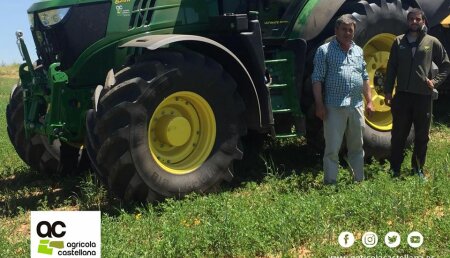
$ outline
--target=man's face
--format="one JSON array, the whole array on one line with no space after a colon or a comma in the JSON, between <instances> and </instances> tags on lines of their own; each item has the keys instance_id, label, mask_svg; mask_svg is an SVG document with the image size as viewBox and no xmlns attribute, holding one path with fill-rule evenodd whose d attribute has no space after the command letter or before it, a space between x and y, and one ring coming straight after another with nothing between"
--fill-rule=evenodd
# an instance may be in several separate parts
<instances>
[{"instance_id":1,"label":"man's face","mask_svg":"<svg viewBox=\"0 0 450 258\"><path fill-rule=\"evenodd\" d=\"M417 32L421 29L424 24L424 20L421 14L414 14L412 13L408 15L408 20L409 30L413 32Z\"/></svg>"},{"instance_id":2,"label":"man's face","mask_svg":"<svg viewBox=\"0 0 450 258\"><path fill-rule=\"evenodd\" d=\"M353 24L340 24L339 27L335 28L335 31L336 37L339 42L349 44L353 40L354 34L354 28Z\"/></svg>"}]
</instances>

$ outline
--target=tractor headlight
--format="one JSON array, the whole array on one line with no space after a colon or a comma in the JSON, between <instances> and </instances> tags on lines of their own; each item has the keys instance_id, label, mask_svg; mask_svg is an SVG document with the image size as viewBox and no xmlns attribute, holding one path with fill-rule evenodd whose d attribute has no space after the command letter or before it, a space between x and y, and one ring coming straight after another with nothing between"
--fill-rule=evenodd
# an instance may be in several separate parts
<instances>
[{"instance_id":1,"label":"tractor headlight","mask_svg":"<svg viewBox=\"0 0 450 258\"><path fill-rule=\"evenodd\" d=\"M34 28L34 14L33 13L29 13L28 16L31 27L32 28Z\"/></svg>"},{"instance_id":2,"label":"tractor headlight","mask_svg":"<svg viewBox=\"0 0 450 258\"><path fill-rule=\"evenodd\" d=\"M59 9L55 9L42 12L38 13L39 18L42 24L47 27L54 25L58 23L62 20L64 19L64 18L67 14L70 8L61 8Z\"/></svg>"}]
</instances>

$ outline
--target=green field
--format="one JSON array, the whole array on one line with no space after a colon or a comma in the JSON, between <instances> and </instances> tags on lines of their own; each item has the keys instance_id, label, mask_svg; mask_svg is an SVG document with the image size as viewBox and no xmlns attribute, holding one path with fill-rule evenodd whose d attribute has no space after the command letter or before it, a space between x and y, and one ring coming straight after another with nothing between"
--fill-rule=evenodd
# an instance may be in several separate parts
<instances>
[{"instance_id":1,"label":"green field","mask_svg":"<svg viewBox=\"0 0 450 258\"><path fill-rule=\"evenodd\" d=\"M7 135L5 113L11 87L17 81L14 67L0 67L0 145L0 257L29 257L30 210L102 210L102 257L325 257L335 255L398 255L448 257L450 248L450 130L446 124L448 113L443 114L442 124L433 124L427 166L428 181L424 182L415 177L406 175L409 171L406 162L402 180L392 180L388 174L388 164L373 163L366 165L367 181L359 184L352 184L347 169L342 168L338 187L324 187L322 183L321 162L319 157L309 152L301 140L289 142L277 142L269 144L256 165L240 165L241 171L234 183L225 186L216 193L204 196L192 195L182 200L170 200L154 205L126 204L108 195L106 190L97 183L95 177L88 173L73 177L47 177L29 169L16 154ZM337 239L341 231L349 231L355 234L356 242L351 248L345 249L338 245ZM411 231L420 231L425 238L424 245L416 249L409 247L405 240ZM391 249L384 244L384 235L390 231L397 231L401 236L401 243L399 247ZM373 248L366 248L361 242L361 236L367 231L378 233L379 243Z\"/></svg>"}]
</instances>

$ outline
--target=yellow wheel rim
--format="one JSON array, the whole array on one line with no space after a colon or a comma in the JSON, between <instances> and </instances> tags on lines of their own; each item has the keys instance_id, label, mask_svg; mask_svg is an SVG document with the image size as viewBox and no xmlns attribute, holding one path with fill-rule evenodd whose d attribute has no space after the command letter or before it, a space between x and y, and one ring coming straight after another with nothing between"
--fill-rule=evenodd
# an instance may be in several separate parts
<instances>
[{"instance_id":1,"label":"yellow wheel rim","mask_svg":"<svg viewBox=\"0 0 450 258\"><path fill-rule=\"evenodd\" d=\"M149 122L148 131L148 141L151 155L158 165L168 173L180 175L190 173L202 165L208 157L213 147L216 136L216 123L214 114L208 102L202 97L194 92L183 91L174 93L163 100L157 107Z\"/></svg>"},{"instance_id":2,"label":"yellow wheel rim","mask_svg":"<svg viewBox=\"0 0 450 258\"><path fill-rule=\"evenodd\" d=\"M396 36L392 34L379 34L371 39L364 47L364 56L367 66L371 87L372 100L375 111L371 117L366 117L366 123L373 128L380 131L388 131L392 129L392 116L390 107L386 105L383 91L383 87L385 82L387 65L389 57L390 50Z\"/></svg>"}]
</instances>

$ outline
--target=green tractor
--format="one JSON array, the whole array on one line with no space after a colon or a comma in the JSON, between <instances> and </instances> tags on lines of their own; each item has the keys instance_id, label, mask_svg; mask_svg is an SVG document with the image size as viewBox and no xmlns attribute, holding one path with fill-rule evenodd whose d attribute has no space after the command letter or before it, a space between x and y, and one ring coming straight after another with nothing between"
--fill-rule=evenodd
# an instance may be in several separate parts
<instances>
[{"instance_id":1,"label":"green tractor","mask_svg":"<svg viewBox=\"0 0 450 258\"><path fill-rule=\"evenodd\" d=\"M204 193L213 190L223 181L233 179L233 162L243 158L245 150L241 139L248 134L269 134L275 137L294 137L306 135L309 144L320 146L322 141L321 124L315 117L310 78L314 51L334 34L334 22L339 15L351 13L357 23L355 42L364 48L368 71L370 75L376 114L366 120L365 141L366 155L384 158L388 153L392 120L389 107L384 104L382 89L390 47L395 37L407 30L406 15L410 8L420 7L427 13L429 27L439 26L448 13L449 0L430 1L420 0L335 0L331 1L305 0L46 0L35 3L27 10L38 58L35 62L31 61L21 33L17 33L19 47L25 62L20 68L20 82L13 88L6 114L9 136L19 156L33 169L48 173L64 173L80 167L86 153L91 167L112 191L125 200L152 201L169 197L180 197L192 192Z\"/></svg>"},{"instance_id":2,"label":"green tractor","mask_svg":"<svg viewBox=\"0 0 450 258\"><path fill-rule=\"evenodd\" d=\"M444 46L448 54L449 52L450 54L450 13L445 19L441 21L441 26L435 26L429 30L429 33L439 39L439 40ZM449 96L450 98L450 77L447 77L447 79L439 88L439 94L444 95L448 98ZM450 6L449 9L450 11Z\"/></svg>"}]
</instances>

